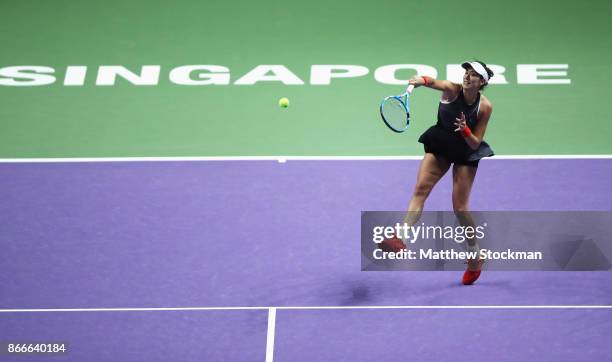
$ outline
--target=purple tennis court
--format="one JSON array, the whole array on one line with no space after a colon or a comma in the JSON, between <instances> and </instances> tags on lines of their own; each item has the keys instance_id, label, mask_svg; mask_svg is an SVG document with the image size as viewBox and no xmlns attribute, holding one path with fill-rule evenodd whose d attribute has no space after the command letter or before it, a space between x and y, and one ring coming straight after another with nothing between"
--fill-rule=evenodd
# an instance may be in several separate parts
<instances>
[{"instance_id":1,"label":"purple tennis court","mask_svg":"<svg viewBox=\"0 0 612 362\"><path fill-rule=\"evenodd\" d=\"M316 361L607 361L612 354L612 153L610 113L605 105L612 52L608 47L612 1L489 1L479 4L451 1L144 1L59 1L0 1L0 247L0 361L311 362Z\"/></svg>"},{"instance_id":2,"label":"purple tennis court","mask_svg":"<svg viewBox=\"0 0 612 362\"><path fill-rule=\"evenodd\" d=\"M266 161L41 163L5 163L0 165L2 237L0 340L68 340L71 352L61 358L67 360L148 360L301 361L324 360L450 360L460 351L477 360L605 360L610 351L607 340L612 331L612 275L608 272L484 272L476 286L462 287L459 272L364 272L360 270L360 211L365 210L403 210L409 197L419 161L289 161L285 163ZM608 181L612 176L612 163L607 159L492 160L482 163L471 200L473 210L609 210L612 204ZM427 210L450 210L450 180L447 174L428 199Z\"/></svg>"}]
</instances>

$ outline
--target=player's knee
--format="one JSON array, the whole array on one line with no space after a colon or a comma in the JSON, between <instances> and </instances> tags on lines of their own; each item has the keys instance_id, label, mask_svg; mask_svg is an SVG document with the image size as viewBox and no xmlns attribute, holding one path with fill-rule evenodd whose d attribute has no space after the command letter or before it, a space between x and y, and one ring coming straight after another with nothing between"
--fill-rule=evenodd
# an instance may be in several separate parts
<instances>
[{"instance_id":1,"label":"player's knee","mask_svg":"<svg viewBox=\"0 0 612 362\"><path fill-rule=\"evenodd\" d=\"M425 198L428 196L431 191L432 187L433 186L427 183L417 182L413 193L414 197L418 197Z\"/></svg>"}]
</instances>

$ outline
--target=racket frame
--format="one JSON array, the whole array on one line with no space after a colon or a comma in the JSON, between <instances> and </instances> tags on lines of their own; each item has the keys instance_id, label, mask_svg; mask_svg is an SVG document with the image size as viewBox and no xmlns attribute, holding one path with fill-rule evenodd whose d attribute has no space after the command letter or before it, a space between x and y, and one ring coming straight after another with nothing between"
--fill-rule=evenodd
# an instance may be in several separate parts
<instances>
[{"instance_id":1,"label":"racket frame","mask_svg":"<svg viewBox=\"0 0 612 362\"><path fill-rule=\"evenodd\" d=\"M391 96L385 97L382 101L380 105L380 113L381 117L388 128L397 133L402 133L408 129L410 122L410 117L408 99L414 88L414 85L409 85L405 92L401 95ZM403 107L406 114L406 124L403 129L399 130L391 126L384 116L383 111L383 106L386 101L392 98L394 98L400 102Z\"/></svg>"}]
</instances>

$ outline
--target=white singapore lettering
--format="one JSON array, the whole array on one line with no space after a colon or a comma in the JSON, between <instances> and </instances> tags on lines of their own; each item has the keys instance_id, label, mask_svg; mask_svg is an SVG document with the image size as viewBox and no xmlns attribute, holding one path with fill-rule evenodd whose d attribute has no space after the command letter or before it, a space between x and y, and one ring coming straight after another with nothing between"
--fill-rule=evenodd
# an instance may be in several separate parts
<instances>
[{"instance_id":1,"label":"white singapore lettering","mask_svg":"<svg viewBox=\"0 0 612 362\"><path fill-rule=\"evenodd\" d=\"M138 74L133 72L122 66L100 66L97 75L96 85L111 86L115 84L117 75L135 85L157 85L159 81L160 67L159 65L146 65L141 67L140 74Z\"/></svg>"},{"instance_id":2,"label":"white singapore lettering","mask_svg":"<svg viewBox=\"0 0 612 362\"><path fill-rule=\"evenodd\" d=\"M551 78L554 77L567 77L568 64L517 64L517 84L570 84L572 80L564 78Z\"/></svg>"},{"instance_id":3,"label":"white singapore lettering","mask_svg":"<svg viewBox=\"0 0 612 362\"><path fill-rule=\"evenodd\" d=\"M114 86L119 78L135 86L150 86L159 84L161 68L159 65L147 65L131 69L118 65L100 65L95 75L95 86ZM168 74L169 81L174 84L195 86L204 85L231 85L231 73L229 68L221 65L183 65L170 70ZM0 68L0 86L42 86L56 83L56 69L47 66L33 65L9 66ZM516 84L571 84L571 80L568 76L569 64L517 64L516 69ZM284 65L258 65L234 81L233 85L254 85L261 82L277 82L287 85L301 85L306 84L301 78ZM421 64L392 64L380 66L374 70L374 78L378 83L393 85L405 85L412 74L427 75L438 79L438 70L433 66ZM365 76L370 73L367 67L359 65L311 65L309 85L329 85L333 82L347 81L338 78L356 78ZM89 72L88 67L79 65L66 66L63 82L63 86L84 86ZM489 82L492 84L509 84L506 74L507 67L500 65L492 64L488 66L496 73ZM446 64L446 79L460 84L464 71L460 64ZM401 72L402 76L397 75Z\"/></svg>"},{"instance_id":4,"label":"white singapore lettering","mask_svg":"<svg viewBox=\"0 0 612 362\"><path fill-rule=\"evenodd\" d=\"M182 66L172 69L169 75L169 79L173 83L181 85L228 85L230 82L230 71L227 67L215 65L185 65L187 66ZM195 73L198 79L194 79L190 76Z\"/></svg>"},{"instance_id":5,"label":"white singapore lettering","mask_svg":"<svg viewBox=\"0 0 612 362\"><path fill-rule=\"evenodd\" d=\"M53 68L44 66L10 66L8 67L0 68L0 85L11 86L40 86L52 84L55 82L56 78L52 75L55 71Z\"/></svg>"},{"instance_id":6,"label":"white singapore lettering","mask_svg":"<svg viewBox=\"0 0 612 362\"><path fill-rule=\"evenodd\" d=\"M86 66L67 66L66 73L64 79L64 86L83 86L85 83L87 68Z\"/></svg>"},{"instance_id":7,"label":"white singapore lettering","mask_svg":"<svg viewBox=\"0 0 612 362\"><path fill-rule=\"evenodd\" d=\"M236 81L234 84L239 85L252 85L260 81L279 81L287 85L301 85L305 83L300 78L283 65L260 65L255 68ZM271 72L273 74L267 74Z\"/></svg>"}]
</instances>

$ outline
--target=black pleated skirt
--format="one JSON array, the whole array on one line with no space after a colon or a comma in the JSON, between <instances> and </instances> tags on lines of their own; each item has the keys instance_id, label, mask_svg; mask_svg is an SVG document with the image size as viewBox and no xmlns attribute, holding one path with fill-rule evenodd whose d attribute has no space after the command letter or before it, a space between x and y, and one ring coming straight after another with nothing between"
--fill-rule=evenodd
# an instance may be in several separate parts
<instances>
[{"instance_id":1,"label":"black pleated skirt","mask_svg":"<svg viewBox=\"0 0 612 362\"><path fill-rule=\"evenodd\" d=\"M468 164L477 163L481 158L488 157L495 155L488 143L482 141L478 149L474 150L469 147L461 135L457 132L447 130L438 125L434 125L424 132L420 137L418 141L424 145L424 149L426 153L431 153L442 156L450 161L455 163Z\"/></svg>"}]
</instances>

